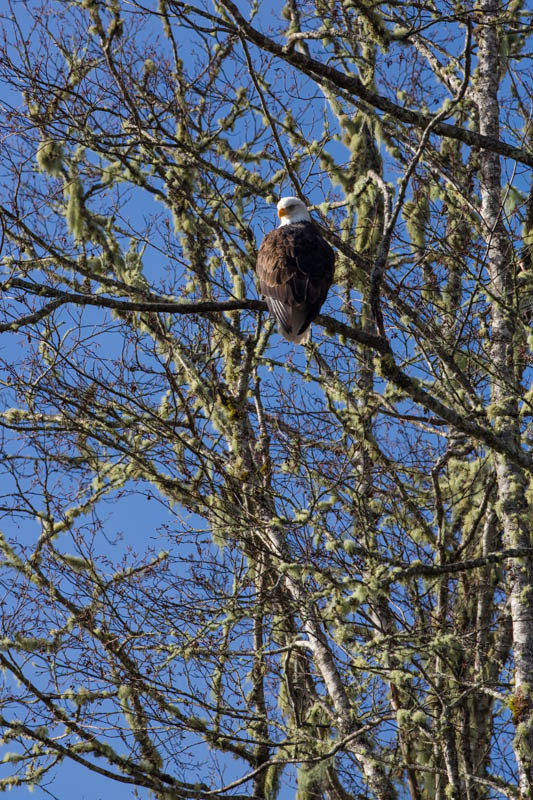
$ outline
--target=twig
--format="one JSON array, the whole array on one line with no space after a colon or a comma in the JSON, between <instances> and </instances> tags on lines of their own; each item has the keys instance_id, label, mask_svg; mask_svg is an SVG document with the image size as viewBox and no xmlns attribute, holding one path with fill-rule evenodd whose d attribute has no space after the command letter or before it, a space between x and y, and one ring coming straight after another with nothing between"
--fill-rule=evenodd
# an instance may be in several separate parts
<instances>
[{"instance_id":1,"label":"twig","mask_svg":"<svg viewBox=\"0 0 533 800\"><path fill-rule=\"evenodd\" d=\"M267 104L262 90L258 81L245 38L241 35L241 42L245 56L249 73L259 97L264 113L268 120L272 133L288 174L294 186L299 197L307 204L306 198L303 193L299 179L292 166L283 146L277 130L277 125L271 114Z\"/></svg>"},{"instance_id":2,"label":"twig","mask_svg":"<svg viewBox=\"0 0 533 800\"><path fill-rule=\"evenodd\" d=\"M442 109L427 125L421 137L419 145L405 172L401 182L396 202L388 220L386 214L383 236L370 279L370 291L369 300L372 314L380 335L385 338L385 333L380 300L380 291L384 276L394 228L404 203L408 185L411 177L422 155L431 134L435 129L446 117L450 116L455 108L464 98L469 83L471 68L471 45L472 31L470 19L467 19L467 32L464 52L465 56L465 69L463 81L457 95L450 105Z\"/></svg>"}]
</instances>

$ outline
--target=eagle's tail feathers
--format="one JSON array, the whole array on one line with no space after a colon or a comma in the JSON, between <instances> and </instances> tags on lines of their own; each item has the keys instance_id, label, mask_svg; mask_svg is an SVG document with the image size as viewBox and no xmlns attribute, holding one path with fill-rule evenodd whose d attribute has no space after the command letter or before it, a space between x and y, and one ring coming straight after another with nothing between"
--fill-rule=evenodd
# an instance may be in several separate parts
<instances>
[{"instance_id":1,"label":"eagle's tail feathers","mask_svg":"<svg viewBox=\"0 0 533 800\"><path fill-rule=\"evenodd\" d=\"M276 298L268 297L266 299L269 309L275 318L278 324L278 331L285 339L296 344L304 344L309 340L310 332L310 325L308 322L308 309L307 304L292 306L283 303Z\"/></svg>"},{"instance_id":2,"label":"eagle's tail feathers","mask_svg":"<svg viewBox=\"0 0 533 800\"><path fill-rule=\"evenodd\" d=\"M296 344L305 344L309 341L311 329L310 324L303 332L297 333L292 332L288 333L281 329L280 332L287 340L292 342Z\"/></svg>"}]
</instances>

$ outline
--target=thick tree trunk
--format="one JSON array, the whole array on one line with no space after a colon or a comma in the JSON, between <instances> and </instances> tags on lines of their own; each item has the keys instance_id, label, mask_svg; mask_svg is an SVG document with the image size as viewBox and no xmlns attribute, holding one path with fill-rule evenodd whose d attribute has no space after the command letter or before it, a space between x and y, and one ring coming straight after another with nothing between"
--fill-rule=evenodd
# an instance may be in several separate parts
<instances>
[{"instance_id":1,"label":"thick tree trunk","mask_svg":"<svg viewBox=\"0 0 533 800\"><path fill-rule=\"evenodd\" d=\"M493 295L496 301L492 306L492 360L494 368L492 390L492 414L497 433L511 444L517 444L520 436L518 413L519 386L514 366L513 265L510 255L511 251L502 218L501 178L500 159L495 153L481 151L481 185L483 232L486 243L486 257ZM533 562L529 559L517 559L509 566L509 581L515 670L514 717L516 728L514 747L519 768L521 797L533 799L533 703L531 694L533 685ZM498 99L500 44L496 22L498 11L498 0L485 0L479 5L483 20L478 29L479 63L477 81L477 97L480 134L499 137L499 108ZM523 470L500 453L496 458L500 514L504 532L505 545L511 547L531 546L525 492L526 482Z\"/></svg>"}]
</instances>

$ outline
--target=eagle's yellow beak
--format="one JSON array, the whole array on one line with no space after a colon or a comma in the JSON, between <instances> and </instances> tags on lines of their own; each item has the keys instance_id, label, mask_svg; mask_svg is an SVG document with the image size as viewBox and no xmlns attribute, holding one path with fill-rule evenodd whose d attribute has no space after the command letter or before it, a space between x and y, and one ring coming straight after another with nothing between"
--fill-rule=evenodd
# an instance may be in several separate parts
<instances>
[{"instance_id":1,"label":"eagle's yellow beak","mask_svg":"<svg viewBox=\"0 0 533 800\"><path fill-rule=\"evenodd\" d=\"M285 208L279 208L277 212L278 216L280 219L284 216L286 216L288 212L287 211Z\"/></svg>"}]
</instances>

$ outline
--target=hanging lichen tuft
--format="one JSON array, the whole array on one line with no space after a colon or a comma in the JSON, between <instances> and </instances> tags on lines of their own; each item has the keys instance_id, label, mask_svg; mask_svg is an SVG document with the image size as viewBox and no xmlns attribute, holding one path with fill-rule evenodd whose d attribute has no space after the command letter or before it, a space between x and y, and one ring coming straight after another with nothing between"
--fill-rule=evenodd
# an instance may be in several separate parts
<instances>
[{"instance_id":1,"label":"hanging lichen tuft","mask_svg":"<svg viewBox=\"0 0 533 800\"><path fill-rule=\"evenodd\" d=\"M276 800L279 794L280 788L280 780L285 765L281 763L279 764L273 764L267 768L265 776L264 784L265 800Z\"/></svg>"},{"instance_id":2,"label":"hanging lichen tuft","mask_svg":"<svg viewBox=\"0 0 533 800\"><path fill-rule=\"evenodd\" d=\"M48 139L40 144L36 154L36 159L39 170L53 177L58 178L62 176L63 172L63 161L64 155L62 142Z\"/></svg>"},{"instance_id":3,"label":"hanging lichen tuft","mask_svg":"<svg viewBox=\"0 0 533 800\"><path fill-rule=\"evenodd\" d=\"M137 240L131 238L129 249L124 255L123 279L128 285L143 289L148 287L147 282L143 274L143 265L142 252L139 252Z\"/></svg>"},{"instance_id":4,"label":"hanging lichen tuft","mask_svg":"<svg viewBox=\"0 0 533 800\"><path fill-rule=\"evenodd\" d=\"M426 246L426 226L429 220L429 202L427 192L420 191L415 193L413 199L405 203L403 209L403 214L415 257L419 257L424 253Z\"/></svg>"},{"instance_id":5,"label":"hanging lichen tuft","mask_svg":"<svg viewBox=\"0 0 533 800\"><path fill-rule=\"evenodd\" d=\"M69 231L72 233L76 241L80 242L84 240L86 227L83 212L83 193L81 181L78 175L71 170L71 176L68 182L66 182L64 189L64 193L66 200L66 206L65 217Z\"/></svg>"},{"instance_id":6,"label":"hanging lichen tuft","mask_svg":"<svg viewBox=\"0 0 533 800\"><path fill-rule=\"evenodd\" d=\"M303 765L298 769L298 775L297 779L298 785L296 800L314 800L314 798L322 796L321 786L328 783L327 778L328 768L331 762L330 759L324 759L311 766Z\"/></svg>"}]
</instances>

